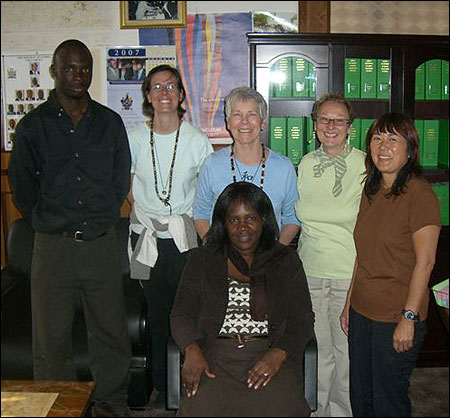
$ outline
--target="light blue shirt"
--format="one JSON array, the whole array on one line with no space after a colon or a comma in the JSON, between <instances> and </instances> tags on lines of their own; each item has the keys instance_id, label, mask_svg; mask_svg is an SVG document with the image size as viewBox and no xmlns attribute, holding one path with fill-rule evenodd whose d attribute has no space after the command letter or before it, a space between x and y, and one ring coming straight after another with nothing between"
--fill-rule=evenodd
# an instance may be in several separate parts
<instances>
[{"instance_id":1,"label":"light blue shirt","mask_svg":"<svg viewBox=\"0 0 450 418\"><path fill-rule=\"evenodd\" d=\"M271 200L279 227L288 224L300 225L295 214L295 203L298 198L297 184L297 178L294 167L287 157L281 156L273 151L269 151L269 155L266 161L263 189ZM211 221L214 205L219 195L227 185L233 182L230 160L230 146L210 154L205 160L200 171L194 202L194 219L204 219ZM236 181L248 181L260 187L261 175L261 165L245 165L235 159Z\"/></svg>"}]
</instances>

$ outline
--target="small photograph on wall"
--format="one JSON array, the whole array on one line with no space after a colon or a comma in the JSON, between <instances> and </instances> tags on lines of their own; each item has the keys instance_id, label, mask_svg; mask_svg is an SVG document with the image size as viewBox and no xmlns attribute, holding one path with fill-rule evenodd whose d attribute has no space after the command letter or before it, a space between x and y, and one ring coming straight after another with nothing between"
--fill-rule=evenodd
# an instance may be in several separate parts
<instances>
[{"instance_id":1,"label":"small photograph on wall","mask_svg":"<svg viewBox=\"0 0 450 418\"><path fill-rule=\"evenodd\" d=\"M167 28L174 27L182 27L186 25L186 1L120 1L120 25L121 29L135 28L142 28L163 27Z\"/></svg>"},{"instance_id":2,"label":"small photograph on wall","mask_svg":"<svg viewBox=\"0 0 450 418\"><path fill-rule=\"evenodd\" d=\"M38 75L40 74L40 70L39 65L40 63L36 61L34 61L30 63L30 69L29 74L32 75Z\"/></svg>"}]
</instances>

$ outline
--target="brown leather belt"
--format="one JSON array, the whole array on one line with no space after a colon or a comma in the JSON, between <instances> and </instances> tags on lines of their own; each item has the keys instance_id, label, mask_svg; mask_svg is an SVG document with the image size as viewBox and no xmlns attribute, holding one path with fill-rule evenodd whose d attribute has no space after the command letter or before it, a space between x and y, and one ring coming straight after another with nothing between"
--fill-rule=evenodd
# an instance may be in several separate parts
<instances>
[{"instance_id":1,"label":"brown leather belt","mask_svg":"<svg viewBox=\"0 0 450 418\"><path fill-rule=\"evenodd\" d=\"M223 334L218 336L220 337L218 338L224 338L233 340L236 344L236 348L240 349L245 347L246 343L262 339L266 339L268 335L259 335L243 334L239 334L227 335Z\"/></svg>"}]
</instances>

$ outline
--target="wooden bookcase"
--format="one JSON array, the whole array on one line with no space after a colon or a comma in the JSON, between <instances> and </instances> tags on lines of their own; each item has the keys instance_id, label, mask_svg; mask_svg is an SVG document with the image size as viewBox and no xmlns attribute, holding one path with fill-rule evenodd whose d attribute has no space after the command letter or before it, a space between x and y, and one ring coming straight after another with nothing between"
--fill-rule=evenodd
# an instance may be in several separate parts
<instances>
[{"instance_id":1,"label":"wooden bookcase","mask_svg":"<svg viewBox=\"0 0 450 418\"><path fill-rule=\"evenodd\" d=\"M434 59L449 60L449 49L448 36L438 36L353 34L277 34L247 33L250 55L250 85L261 93L268 103L268 117L289 117L310 116L314 101L327 92L344 92L345 58L364 58L389 59L391 63L391 90L389 99L350 99L356 118L375 118L386 112L395 111L406 113L413 119L449 119L449 100L415 101L415 69L426 61ZM285 57L296 57L305 58L316 67L316 97L307 99L290 97L270 97L270 67L278 60ZM429 330L418 360L418 366L449 366L449 351L448 334L443 324L432 295L431 296L428 324ZM431 286L449 277L449 227L445 226L442 230L439 242L436 263L430 282ZM448 168L424 169L424 174L430 182L449 182ZM269 142L267 129L263 134L263 140L267 146Z\"/></svg>"}]
</instances>

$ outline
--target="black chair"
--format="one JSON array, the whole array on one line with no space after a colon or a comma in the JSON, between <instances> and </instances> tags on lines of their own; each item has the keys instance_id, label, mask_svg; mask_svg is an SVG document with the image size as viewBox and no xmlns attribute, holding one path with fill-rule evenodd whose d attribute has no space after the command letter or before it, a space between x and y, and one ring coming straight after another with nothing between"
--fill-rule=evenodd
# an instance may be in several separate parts
<instances>
[{"instance_id":1,"label":"black chair","mask_svg":"<svg viewBox=\"0 0 450 418\"><path fill-rule=\"evenodd\" d=\"M167 409L178 409L179 405L181 389L181 352L173 339L170 336L167 345ZM317 409L318 362L317 353L317 343L314 337L308 343L304 352L303 363L304 385L304 392L305 398L312 412Z\"/></svg>"},{"instance_id":2,"label":"black chair","mask_svg":"<svg viewBox=\"0 0 450 418\"><path fill-rule=\"evenodd\" d=\"M32 337L30 284L30 271L34 233L29 223L23 219L19 219L10 225L6 244L7 264L2 271L1 288L1 379L14 379L33 380ZM150 343L146 320L146 302L138 281L129 278L129 266L127 250L127 243L129 231L128 219L123 218L115 225L121 251L127 318L127 325L132 347L132 357L130 369L130 382L128 392L128 407L138 409L145 408L152 390L150 352ZM73 346L74 362L78 379L82 381L91 381L92 377L89 366L88 352L85 322L80 300L75 313L73 332Z\"/></svg>"}]
</instances>

